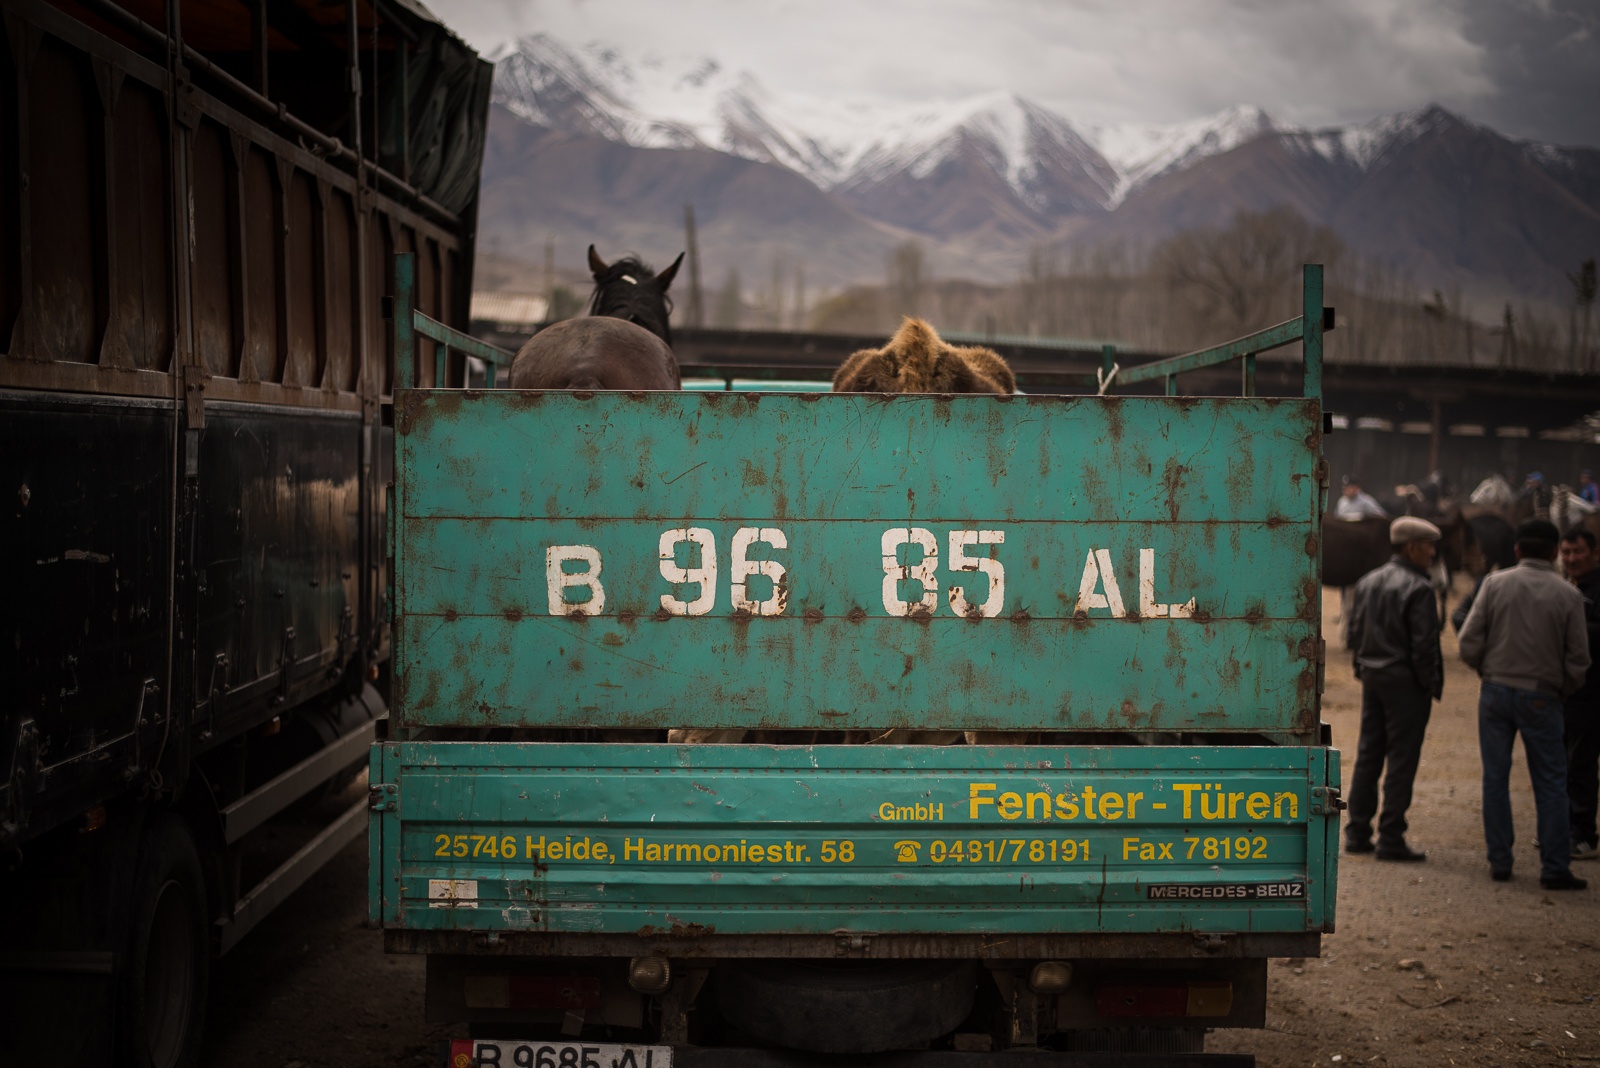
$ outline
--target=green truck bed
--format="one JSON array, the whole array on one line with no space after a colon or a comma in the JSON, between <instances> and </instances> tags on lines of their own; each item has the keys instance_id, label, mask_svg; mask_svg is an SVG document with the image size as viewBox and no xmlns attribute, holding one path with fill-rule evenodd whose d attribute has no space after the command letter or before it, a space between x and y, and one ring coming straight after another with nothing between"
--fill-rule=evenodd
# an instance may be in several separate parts
<instances>
[{"instance_id":1,"label":"green truck bed","mask_svg":"<svg viewBox=\"0 0 1600 1068\"><path fill-rule=\"evenodd\" d=\"M1304 315L1258 336L1122 376L1148 379L1242 356L1249 394L1255 350L1305 338L1306 397L900 396L738 392L598 393L397 389L391 535L395 647L391 738L372 749L371 914L394 948L465 959L475 954L526 959L896 957L1002 961L1248 958L1312 954L1334 923L1339 768L1321 730L1320 518L1326 489L1320 401L1321 276L1308 268ZM1265 973L1233 971L1224 978L1254 992L1218 1024L1260 1023ZM970 744L845 744L895 731L969 733ZM664 744L670 728L731 731L732 744ZM1088 993L1056 1026L1109 1011ZM674 986L677 1025L694 993Z\"/></svg>"}]
</instances>

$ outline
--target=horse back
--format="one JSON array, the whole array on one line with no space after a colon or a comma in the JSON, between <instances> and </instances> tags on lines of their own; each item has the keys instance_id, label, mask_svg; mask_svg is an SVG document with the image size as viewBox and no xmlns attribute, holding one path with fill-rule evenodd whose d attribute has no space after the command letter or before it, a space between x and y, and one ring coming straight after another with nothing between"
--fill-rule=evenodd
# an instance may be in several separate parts
<instances>
[{"instance_id":1,"label":"horse back","mask_svg":"<svg viewBox=\"0 0 1600 1068\"><path fill-rule=\"evenodd\" d=\"M620 319L596 316L567 320L545 328L524 344L513 361L509 377L511 389L681 390L681 377L676 358L662 339L635 324Z\"/></svg>"}]
</instances>

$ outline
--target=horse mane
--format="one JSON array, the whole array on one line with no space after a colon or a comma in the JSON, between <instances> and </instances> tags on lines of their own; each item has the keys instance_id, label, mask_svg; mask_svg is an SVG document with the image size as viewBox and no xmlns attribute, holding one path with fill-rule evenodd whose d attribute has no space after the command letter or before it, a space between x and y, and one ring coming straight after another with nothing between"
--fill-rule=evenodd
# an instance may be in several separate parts
<instances>
[{"instance_id":1,"label":"horse mane","mask_svg":"<svg viewBox=\"0 0 1600 1068\"><path fill-rule=\"evenodd\" d=\"M659 337L670 346L671 342L669 319L673 305L669 296L656 285L656 272L633 255L614 261L596 279L596 285L589 304L589 315L615 317L633 322Z\"/></svg>"}]
</instances>

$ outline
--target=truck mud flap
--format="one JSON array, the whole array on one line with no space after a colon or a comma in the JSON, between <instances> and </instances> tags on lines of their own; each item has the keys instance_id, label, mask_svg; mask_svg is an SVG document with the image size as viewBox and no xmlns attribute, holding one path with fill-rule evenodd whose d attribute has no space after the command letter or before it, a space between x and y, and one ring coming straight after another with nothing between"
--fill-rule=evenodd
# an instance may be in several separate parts
<instances>
[{"instance_id":1,"label":"truck mud flap","mask_svg":"<svg viewBox=\"0 0 1600 1068\"><path fill-rule=\"evenodd\" d=\"M1017 747L660 745L433 742L386 742L371 750L371 918L389 929L636 934L1042 933L1325 932L1332 930L1337 852L1338 752L1319 747Z\"/></svg>"}]
</instances>

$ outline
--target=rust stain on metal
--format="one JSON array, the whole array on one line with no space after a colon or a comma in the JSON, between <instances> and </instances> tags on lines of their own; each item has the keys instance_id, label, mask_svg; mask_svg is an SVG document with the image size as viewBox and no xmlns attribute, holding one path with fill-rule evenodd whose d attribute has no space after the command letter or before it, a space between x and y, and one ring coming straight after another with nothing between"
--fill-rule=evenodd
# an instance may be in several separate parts
<instances>
[{"instance_id":1,"label":"rust stain on metal","mask_svg":"<svg viewBox=\"0 0 1600 1068\"><path fill-rule=\"evenodd\" d=\"M767 485L769 481L768 474L747 460L741 460L742 470L742 483L745 488L753 488Z\"/></svg>"},{"instance_id":2,"label":"rust stain on metal","mask_svg":"<svg viewBox=\"0 0 1600 1068\"><path fill-rule=\"evenodd\" d=\"M1123 407L1121 401L1110 398L1105 398L1105 412L1107 433L1112 442L1120 442L1123 435Z\"/></svg>"},{"instance_id":3,"label":"rust stain on metal","mask_svg":"<svg viewBox=\"0 0 1600 1068\"><path fill-rule=\"evenodd\" d=\"M824 615L822 611L815 607L807 607L803 613L803 619L808 623L815 623L824 620Z\"/></svg>"},{"instance_id":4,"label":"rust stain on metal","mask_svg":"<svg viewBox=\"0 0 1600 1068\"><path fill-rule=\"evenodd\" d=\"M1032 617L1026 609L1019 607L1010 617L1013 622L1019 624L1026 624L1030 622Z\"/></svg>"},{"instance_id":5,"label":"rust stain on metal","mask_svg":"<svg viewBox=\"0 0 1600 1068\"><path fill-rule=\"evenodd\" d=\"M513 623L519 622L524 618L524 614L521 609L514 607L508 607L503 611L503 615L506 620Z\"/></svg>"},{"instance_id":6,"label":"rust stain on metal","mask_svg":"<svg viewBox=\"0 0 1600 1068\"><path fill-rule=\"evenodd\" d=\"M683 923L674 921L668 929L650 925L643 926L636 931L637 937L646 938L669 936L674 937L700 938L714 935L717 929L713 926L694 923Z\"/></svg>"},{"instance_id":7,"label":"rust stain on metal","mask_svg":"<svg viewBox=\"0 0 1600 1068\"><path fill-rule=\"evenodd\" d=\"M854 606L847 614L845 618L850 622L855 623L859 623L867 617L867 613L859 606Z\"/></svg>"},{"instance_id":8,"label":"rust stain on metal","mask_svg":"<svg viewBox=\"0 0 1600 1068\"><path fill-rule=\"evenodd\" d=\"M667 622L673 618L672 613L668 611L664 606L655 612L652 617L656 622Z\"/></svg>"},{"instance_id":9,"label":"rust stain on metal","mask_svg":"<svg viewBox=\"0 0 1600 1068\"><path fill-rule=\"evenodd\" d=\"M1314 578L1308 578L1302 585L1300 590L1301 600L1299 618L1313 623L1320 619L1320 605L1319 600L1320 586Z\"/></svg>"},{"instance_id":10,"label":"rust stain on metal","mask_svg":"<svg viewBox=\"0 0 1600 1068\"><path fill-rule=\"evenodd\" d=\"M396 407L395 420L397 434L405 435L411 432L416 418L424 402L424 398L416 392L403 392Z\"/></svg>"},{"instance_id":11,"label":"rust stain on metal","mask_svg":"<svg viewBox=\"0 0 1600 1068\"><path fill-rule=\"evenodd\" d=\"M1174 458L1169 458L1166 462L1162 480L1167 494L1167 504L1170 519L1175 522L1180 518L1182 483L1188 469Z\"/></svg>"},{"instance_id":12,"label":"rust stain on metal","mask_svg":"<svg viewBox=\"0 0 1600 1068\"><path fill-rule=\"evenodd\" d=\"M1238 508L1250 501L1255 491L1255 462L1253 452L1247 449L1239 452L1229 460L1226 484L1230 503ZM1268 519L1268 525L1272 526L1272 520Z\"/></svg>"},{"instance_id":13,"label":"rust stain on metal","mask_svg":"<svg viewBox=\"0 0 1600 1068\"><path fill-rule=\"evenodd\" d=\"M454 608L449 608L444 611L442 615L445 622L455 622L459 617L458 613Z\"/></svg>"}]
</instances>

